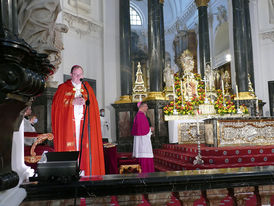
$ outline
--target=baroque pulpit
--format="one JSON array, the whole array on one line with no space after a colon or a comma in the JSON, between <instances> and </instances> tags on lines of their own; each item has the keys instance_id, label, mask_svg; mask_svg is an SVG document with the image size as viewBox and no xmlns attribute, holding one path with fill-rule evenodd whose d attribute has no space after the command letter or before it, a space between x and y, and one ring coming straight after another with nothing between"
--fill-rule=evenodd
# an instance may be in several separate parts
<instances>
[{"instance_id":1,"label":"baroque pulpit","mask_svg":"<svg viewBox=\"0 0 274 206\"><path fill-rule=\"evenodd\" d=\"M17 148L22 149L19 144L20 140L15 139L14 132L18 131L21 124L25 108L30 105L34 97L43 92L47 78L54 72L54 68L47 59L48 55L46 54L39 53L18 36L18 8L17 1L1 1L0 6L0 88L0 113L1 111L0 121L0 196L8 189L13 188L19 183L19 177L14 168L18 165L11 163L14 161L12 153L17 152ZM3 199L4 198L0 198L0 204Z\"/></svg>"}]
</instances>

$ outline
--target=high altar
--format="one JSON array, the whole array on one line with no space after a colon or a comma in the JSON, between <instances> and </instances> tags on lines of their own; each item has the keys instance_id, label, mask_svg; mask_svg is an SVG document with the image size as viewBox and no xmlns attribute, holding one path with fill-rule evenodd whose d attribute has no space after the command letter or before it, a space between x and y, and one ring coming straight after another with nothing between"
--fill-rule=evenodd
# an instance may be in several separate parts
<instances>
[{"instance_id":1,"label":"high altar","mask_svg":"<svg viewBox=\"0 0 274 206\"><path fill-rule=\"evenodd\" d=\"M236 95L231 94L230 77L229 72L225 72L221 81L221 88L216 88L216 83L215 79L216 73L209 64L206 65L205 74L203 80L199 74L193 72L194 68L194 60L191 53L186 50L180 57L183 72L174 74L174 82L168 96L171 97L170 103L164 107L165 121L168 121L169 139L169 143L190 144L196 144L198 141L208 146L218 147L236 145L270 145L274 143L274 119L259 117L260 111L261 110L258 99L255 94L249 76L249 94L245 97L239 96L238 90L236 84Z\"/></svg>"}]
</instances>

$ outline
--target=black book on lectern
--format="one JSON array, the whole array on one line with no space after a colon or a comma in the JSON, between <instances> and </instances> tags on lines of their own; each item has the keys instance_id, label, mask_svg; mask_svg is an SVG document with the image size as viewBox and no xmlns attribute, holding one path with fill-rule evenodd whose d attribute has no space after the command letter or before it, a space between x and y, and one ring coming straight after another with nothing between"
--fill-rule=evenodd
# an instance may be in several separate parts
<instances>
[{"instance_id":1,"label":"black book on lectern","mask_svg":"<svg viewBox=\"0 0 274 206\"><path fill-rule=\"evenodd\" d=\"M44 154L45 156L38 162L37 167L38 181L42 182L46 181L47 182L58 182L67 183L73 181L75 181L79 179L79 175L78 160L79 152L77 151L72 151L70 152L49 152Z\"/></svg>"}]
</instances>

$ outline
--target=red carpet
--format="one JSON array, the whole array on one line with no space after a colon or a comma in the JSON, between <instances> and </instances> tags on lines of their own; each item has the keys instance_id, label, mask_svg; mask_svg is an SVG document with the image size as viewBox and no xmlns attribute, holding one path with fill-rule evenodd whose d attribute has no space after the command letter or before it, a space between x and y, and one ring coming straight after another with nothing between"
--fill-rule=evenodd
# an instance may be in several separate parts
<instances>
[{"instance_id":1,"label":"red carpet","mask_svg":"<svg viewBox=\"0 0 274 206\"><path fill-rule=\"evenodd\" d=\"M274 146L248 146L226 147L215 148L211 147L206 147L205 145L201 145L201 154L204 161L204 165L193 165L193 161L197 155L197 145L190 144L188 145L166 144L160 149L154 149L154 159L155 167L156 171L171 171L182 170L205 169L221 168L242 167L261 166L270 165L274 165Z\"/></svg>"}]
</instances>

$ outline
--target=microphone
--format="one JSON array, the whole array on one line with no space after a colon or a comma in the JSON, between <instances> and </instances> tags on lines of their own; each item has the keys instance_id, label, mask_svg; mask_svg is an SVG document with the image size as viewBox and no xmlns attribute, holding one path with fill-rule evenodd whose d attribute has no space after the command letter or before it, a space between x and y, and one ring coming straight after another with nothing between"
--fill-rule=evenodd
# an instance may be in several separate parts
<instances>
[{"instance_id":1,"label":"microphone","mask_svg":"<svg viewBox=\"0 0 274 206\"><path fill-rule=\"evenodd\" d=\"M84 79L82 78L79 79L81 80L79 81L84 82Z\"/></svg>"}]
</instances>

